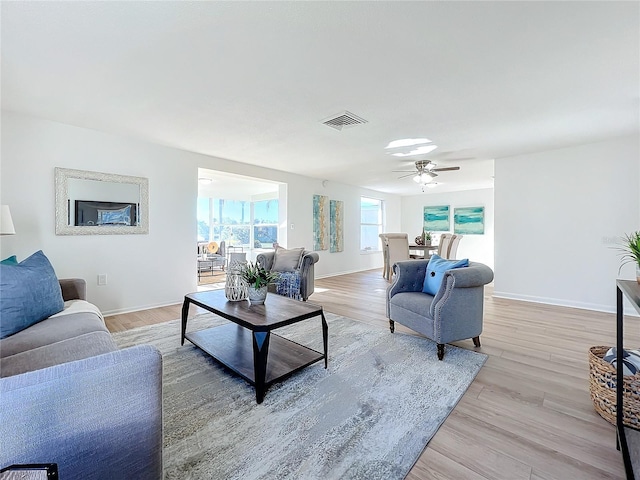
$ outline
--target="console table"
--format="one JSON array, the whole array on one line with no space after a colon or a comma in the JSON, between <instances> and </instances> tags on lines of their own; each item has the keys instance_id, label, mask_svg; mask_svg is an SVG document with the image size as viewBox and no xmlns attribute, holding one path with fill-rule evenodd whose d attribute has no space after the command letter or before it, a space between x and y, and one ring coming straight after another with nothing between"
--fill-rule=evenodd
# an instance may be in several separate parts
<instances>
[{"instance_id":1,"label":"console table","mask_svg":"<svg viewBox=\"0 0 640 480\"><path fill-rule=\"evenodd\" d=\"M628 299L638 313L640 313L640 285L637 281L621 280L616 280L617 294L617 306L616 310L617 332L617 368L616 393L617 397L616 406L617 445L622 454L627 478L632 480L636 478L634 472L640 472L640 430L624 425L623 420L623 358L623 329L624 325L623 302L624 296Z\"/></svg>"}]
</instances>

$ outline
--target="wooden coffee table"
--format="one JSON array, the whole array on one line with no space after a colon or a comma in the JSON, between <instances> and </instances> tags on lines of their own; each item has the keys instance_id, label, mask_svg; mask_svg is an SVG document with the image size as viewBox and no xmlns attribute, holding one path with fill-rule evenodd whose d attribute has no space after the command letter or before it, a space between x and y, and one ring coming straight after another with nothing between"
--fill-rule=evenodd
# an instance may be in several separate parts
<instances>
[{"instance_id":1,"label":"wooden coffee table","mask_svg":"<svg viewBox=\"0 0 640 480\"><path fill-rule=\"evenodd\" d=\"M272 383L282 380L305 367L323 359L327 369L328 326L321 306L295 300L272 293L268 294L265 304L251 306L247 300L236 302L227 301L223 290L210 291L185 294L182 312L181 346L185 338L255 386L256 398L257 403L262 403L266 390ZM273 333L275 329L317 316L321 316L324 354ZM226 319L232 323L192 332L186 332L190 304L194 304Z\"/></svg>"}]
</instances>

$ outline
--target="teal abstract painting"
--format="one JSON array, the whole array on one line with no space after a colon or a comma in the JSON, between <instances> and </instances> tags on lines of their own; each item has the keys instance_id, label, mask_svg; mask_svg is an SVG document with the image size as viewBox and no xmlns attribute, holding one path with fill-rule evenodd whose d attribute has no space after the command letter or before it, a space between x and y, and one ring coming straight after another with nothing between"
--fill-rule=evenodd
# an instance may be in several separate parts
<instances>
[{"instance_id":1,"label":"teal abstract painting","mask_svg":"<svg viewBox=\"0 0 640 480\"><path fill-rule=\"evenodd\" d=\"M450 208L447 204L446 206L424 206L423 220L424 230L431 232L448 232L450 228Z\"/></svg>"},{"instance_id":2,"label":"teal abstract painting","mask_svg":"<svg viewBox=\"0 0 640 480\"><path fill-rule=\"evenodd\" d=\"M343 217L344 205L344 201L330 200L330 252L342 252L344 247L344 221Z\"/></svg>"},{"instance_id":3,"label":"teal abstract painting","mask_svg":"<svg viewBox=\"0 0 640 480\"><path fill-rule=\"evenodd\" d=\"M484 234L484 207L460 207L454 209L454 234Z\"/></svg>"},{"instance_id":4,"label":"teal abstract painting","mask_svg":"<svg viewBox=\"0 0 640 480\"><path fill-rule=\"evenodd\" d=\"M313 233L314 243L313 250L328 250L328 225L327 227L328 219L328 197L320 195L313 195Z\"/></svg>"}]
</instances>

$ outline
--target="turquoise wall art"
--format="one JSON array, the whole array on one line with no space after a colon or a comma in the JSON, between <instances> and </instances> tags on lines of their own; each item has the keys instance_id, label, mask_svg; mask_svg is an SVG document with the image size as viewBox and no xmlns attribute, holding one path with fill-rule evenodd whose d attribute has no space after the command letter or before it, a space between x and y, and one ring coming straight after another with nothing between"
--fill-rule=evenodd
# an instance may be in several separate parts
<instances>
[{"instance_id":1,"label":"turquoise wall art","mask_svg":"<svg viewBox=\"0 0 640 480\"><path fill-rule=\"evenodd\" d=\"M315 251L328 249L328 219L329 209L327 196L317 195L313 195L313 235L314 243L313 248Z\"/></svg>"},{"instance_id":2,"label":"turquoise wall art","mask_svg":"<svg viewBox=\"0 0 640 480\"><path fill-rule=\"evenodd\" d=\"M344 201L330 200L330 252L342 252L344 248L344 219L343 215L344 211Z\"/></svg>"},{"instance_id":3,"label":"turquoise wall art","mask_svg":"<svg viewBox=\"0 0 640 480\"><path fill-rule=\"evenodd\" d=\"M484 234L484 207L459 207L454 209L454 234Z\"/></svg>"},{"instance_id":4,"label":"turquoise wall art","mask_svg":"<svg viewBox=\"0 0 640 480\"><path fill-rule=\"evenodd\" d=\"M447 204L446 206L425 206L424 209L423 220L424 230L431 232L448 232L450 229L450 208Z\"/></svg>"}]
</instances>

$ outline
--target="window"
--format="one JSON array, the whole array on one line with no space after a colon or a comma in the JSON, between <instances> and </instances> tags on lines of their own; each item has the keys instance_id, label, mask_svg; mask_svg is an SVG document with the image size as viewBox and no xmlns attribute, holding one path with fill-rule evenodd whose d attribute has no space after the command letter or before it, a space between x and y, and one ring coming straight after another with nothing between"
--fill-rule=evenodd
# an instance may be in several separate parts
<instances>
[{"instance_id":1,"label":"window","mask_svg":"<svg viewBox=\"0 0 640 480\"><path fill-rule=\"evenodd\" d=\"M271 248L273 243L277 242L278 234L278 199L259 201L253 203L253 240L254 248Z\"/></svg>"},{"instance_id":2,"label":"window","mask_svg":"<svg viewBox=\"0 0 640 480\"><path fill-rule=\"evenodd\" d=\"M254 202L200 197L197 201L198 241L224 241L230 246L240 246L248 249L251 245L255 248L271 248L273 243L277 242L278 228L278 200L274 199Z\"/></svg>"},{"instance_id":3,"label":"window","mask_svg":"<svg viewBox=\"0 0 640 480\"><path fill-rule=\"evenodd\" d=\"M381 200L373 199L365 197L361 197L361 224L360 247L361 251L374 252L381 251L381 247L380 243L379 234L383 233L383 216L384 202Z\"/></svg>"}]
</instances>

